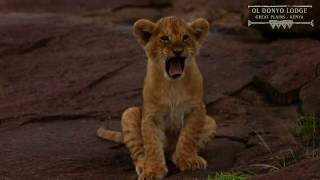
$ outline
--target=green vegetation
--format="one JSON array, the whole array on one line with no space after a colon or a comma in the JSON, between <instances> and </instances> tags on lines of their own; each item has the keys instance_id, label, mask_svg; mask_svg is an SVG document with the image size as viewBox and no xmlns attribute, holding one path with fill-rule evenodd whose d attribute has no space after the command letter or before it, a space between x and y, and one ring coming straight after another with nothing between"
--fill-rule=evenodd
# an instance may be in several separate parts
<instances>
[{"instance_id":1,"label":"green vegetation","mask_svg":"<svg viewBox=\"0 0 320 180\"><path fill-rule=\"evenodd\" d=\"M319 158L320 156L320 114L303 114L305 115L300 115L296 126L296 134L301 137L302 137L305 145L305 153L304 158Z\"/></svg>"},{"instance_id":2,"label":"green vegetation","mask_svg":"<svg viewBox=\"0 0 320 180\"><path fill-rule=\"evenodd\" d=\"M310 115L300 115L300 116L297 122L296 130L296 134L299 136L310 135L316 133L320 128L319 120L318 120L316 115L312 114Z\"/></svg>"},{"instance_id":3,"label":"green vegetation","mask_svg":"<svg viewBox=\"0 0 320 180\"><path fill-rule=\"evenodd\" d=\"M222 172L220 173L216 173L216 175L214 176L210 176L209 175L208 180L246 180L250 177L254 176L256 174L252 173L236 172Z\"/></svg>"}]
</instances>

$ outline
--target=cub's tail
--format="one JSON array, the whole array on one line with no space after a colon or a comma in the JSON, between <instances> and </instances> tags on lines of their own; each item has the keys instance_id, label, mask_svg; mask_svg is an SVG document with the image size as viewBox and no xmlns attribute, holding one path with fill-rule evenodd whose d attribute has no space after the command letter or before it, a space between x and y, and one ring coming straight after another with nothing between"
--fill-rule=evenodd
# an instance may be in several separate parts
<instances>
[{"instance_id":1,"label":"cub's tail","mask_svg":"<svg viewBox=\"0 0 320 180\"><path fill-rule=\"evenodd\" d=\"M97 132L97 136L103 139L105 139L116 142L117 143L123 143L123 136L121 132L107 129L105 127L101 127L99 128L98 128Z\"/></svg>"}]
</instances>

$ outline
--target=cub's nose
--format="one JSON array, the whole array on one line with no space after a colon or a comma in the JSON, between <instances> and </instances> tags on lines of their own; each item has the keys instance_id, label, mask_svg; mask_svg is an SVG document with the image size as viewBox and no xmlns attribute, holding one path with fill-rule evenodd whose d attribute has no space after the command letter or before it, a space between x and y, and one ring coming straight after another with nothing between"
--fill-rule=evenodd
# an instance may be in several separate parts
<instances>
[{"instance_id":1,"label":"cub's nose","mask_svg":"<svg viewBox=\"0 0 320 180\"><path fill-rule=\"evenodd\" d=\"M176 56L180 56L182 54L183 50L184 49L174 49L173 52Z\"/></svg>"}]
</instances>

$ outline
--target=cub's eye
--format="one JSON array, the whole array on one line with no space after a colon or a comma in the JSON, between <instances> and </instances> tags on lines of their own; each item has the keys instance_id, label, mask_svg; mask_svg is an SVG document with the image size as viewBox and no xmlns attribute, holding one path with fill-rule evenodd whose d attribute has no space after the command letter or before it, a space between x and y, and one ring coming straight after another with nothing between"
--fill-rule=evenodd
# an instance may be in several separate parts
<instances>
[{"instance_id":1,"label":"cub's eye","mask_svg":"<svg viewBox=\"0 0 320 180\"><path fill-rule=\"evenodd\" d=\"M185 35L187 34L183 35L183 41L188 41L189 39L189 35Z\"/></svg>"},{"instance_id":2,"label":"cub's eye","mask_svg":"<svg viewBox=\"0 0 320 180\"><path fill-rule=\"evenodd\" d=\"M161 36L160 39L161 42L164 43L169 43L169 41L170 41L168 36Z\"/></svg>"}]
</instances>

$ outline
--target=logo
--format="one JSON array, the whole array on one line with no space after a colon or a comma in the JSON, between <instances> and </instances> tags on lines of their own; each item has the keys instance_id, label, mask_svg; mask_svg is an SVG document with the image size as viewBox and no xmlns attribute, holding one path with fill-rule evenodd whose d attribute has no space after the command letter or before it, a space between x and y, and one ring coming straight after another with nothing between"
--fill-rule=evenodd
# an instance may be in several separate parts
<instances>
[{"instance_id":1,"label":"logo","mask_svg":"<svg viewBox=\"0 0 320 180\"><path fill-rule=\"evenodd\" d=\"M294 26L298 25L301 26L301 25L314 27L315 26L314 21L311 17L312 5L274 5L270 6L260 5L255 5L251 6L247 6L250 14L248 21L248 25L249 27L253 25L270 25L272 29L276 29L274 28L281 29L279 28L287 29L291 29L293 25Z\"/></svg>"}]
</instances>

